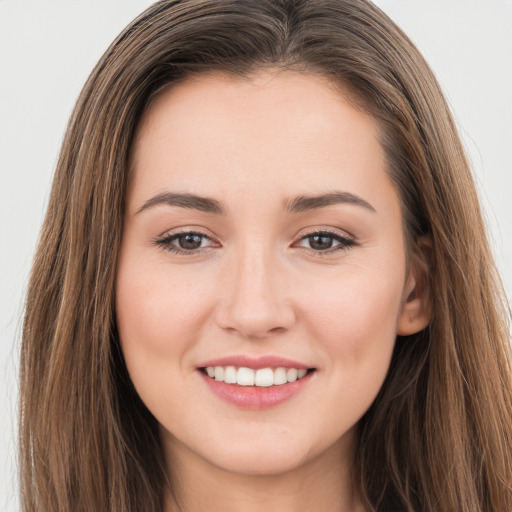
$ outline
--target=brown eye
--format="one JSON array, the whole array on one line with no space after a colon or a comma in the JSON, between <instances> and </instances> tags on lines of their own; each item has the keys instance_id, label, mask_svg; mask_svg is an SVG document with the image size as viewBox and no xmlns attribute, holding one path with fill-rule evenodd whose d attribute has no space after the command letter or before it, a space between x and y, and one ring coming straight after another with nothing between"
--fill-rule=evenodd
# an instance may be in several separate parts
<instances>
[{"instance_id":1,"label":"brown eye","mask_svg":"<svg viewBox=\"0 0 512 512\"><path fill-rule=\"evenodd\" d=\"M201 235L193 233L187 233L176 238L179 248L187 250L192 250L200 248L204 237Z\"/></svg>"},{"instance_id":2,"label":"brown eye","mask_svg":"<svg viewBox=\"0 0 512 512\"><path fill-rule=\"evenodd\" d=\"M332 233L328 231L317 231L319 232L312 233L302 237L295 246L306 248L319 254L324 253L328 254L345 249L357 244L354 240L337 233Z\"/></svg>"},{"instance_id":3,"label":"brown eye","mask_svg":"<svg viewBox=\"0 0 512 512\"><path fill-rule=\"evenodd\" d=\"M330 249L333 245L334 241L334 237L322 234L307 236L309 243L310 247L314 250L320 250L318 251Z\"/></svg>"},{"instance_id":4,"label":"brown eye","mask_svg":"<svg viewBox=\"0 0 512 512\"><path fill-rule=\"evenodd\" d=\"M170 252L183 255L193 254L197 251L205 250L212 247L216 247L217 245L211 238L204 234L199 232L182 232L166 236L164 238L155 240L155 244Z\"/></svg>"}]
</instances>

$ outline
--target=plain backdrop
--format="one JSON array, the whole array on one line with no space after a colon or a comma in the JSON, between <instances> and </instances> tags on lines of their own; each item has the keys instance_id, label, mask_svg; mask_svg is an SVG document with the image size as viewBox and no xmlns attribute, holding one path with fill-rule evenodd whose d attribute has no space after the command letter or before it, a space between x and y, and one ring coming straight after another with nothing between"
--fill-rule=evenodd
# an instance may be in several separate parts
<instances>
[{"instance_id":1,"label":"plain backdrop","mask_svg":"<svg viewBox=\"0 0 512 512\"><path fill-rule=\"evenodd\" d=\"M19 338L24 297L30 265L48 197L53 172L67 120L80 90L89 72L112 40L127 23L152 2L146 0L0 0L0 412L0 512L18 511L16 463L17 381ZM512 292L512 0L375 0L377 4L398 23L420 48L435 72L447 96L472 163L485 212L495 255L510 300Z\"/></svg>"}]
</instances>

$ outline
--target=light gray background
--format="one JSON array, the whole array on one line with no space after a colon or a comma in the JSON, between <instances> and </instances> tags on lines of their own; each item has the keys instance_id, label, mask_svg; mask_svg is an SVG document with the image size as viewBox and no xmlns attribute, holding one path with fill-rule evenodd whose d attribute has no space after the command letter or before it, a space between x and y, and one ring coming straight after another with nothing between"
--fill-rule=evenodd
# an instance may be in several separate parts
<instances>
[{"instance_id":1,"label":"light gray background","mask_svg":"<svg viewBox=\"0 0 512 512\"><path fill-rule=\"evenodd\" d=\"M15 442L16 418L18 349L23 300L30 264L48 196L51 179L67 120L79 91L88 74L109 43L130 20L152 2L148 0L0 0L0 349L0 511L13 512L18 510ZM377 4L395 20L415 42L431 64L446 93L474 168L497 260L510 299L512 290L512 0L375 0Z\"/></svg>"}]
</instances>

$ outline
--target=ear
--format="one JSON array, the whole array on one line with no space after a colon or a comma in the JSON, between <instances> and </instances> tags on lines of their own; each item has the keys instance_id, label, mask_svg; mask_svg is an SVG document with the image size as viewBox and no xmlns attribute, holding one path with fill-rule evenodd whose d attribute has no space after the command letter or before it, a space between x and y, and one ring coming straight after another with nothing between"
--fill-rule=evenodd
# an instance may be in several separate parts
<instances>
[{"instance_id":1,"label":"ear","mask_svg":"<svg viewBox=\"0 0 512 512\"><path fill-rule=\"evenodd\" d=\"M403 295L401 309L398 319L397 334L404 336L415 334L425 328L429 323L432 316L432 308L430 292L430 284L429 273L432 250L432 245L430 239L426 237L421 237L416 243L409 266L409 270Z\"/></svg>"}]
</instances>

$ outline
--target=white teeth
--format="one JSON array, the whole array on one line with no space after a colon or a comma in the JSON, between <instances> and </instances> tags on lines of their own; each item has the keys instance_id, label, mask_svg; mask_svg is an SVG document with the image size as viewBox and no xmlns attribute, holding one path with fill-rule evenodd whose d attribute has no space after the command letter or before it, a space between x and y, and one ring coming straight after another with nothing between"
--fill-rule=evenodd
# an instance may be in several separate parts
<instances>
[{"instance_id":1,"label":"white teeth","mask_svg":"<svg viewBox=\"0 0 512 512\"><path fill-rule=\"evenodd\" d=\"M271 368L265 368L263 369L258 369L255 374L255 385L262 387L268 387L274 385L274 373Z\"/></svg>"},{"instance_id":2,"label":"white teeth","mask_svg":"<svg viewBox=\"0 0 512 512\"><path fill-rule=\"evenodd\" d=\"M235 367L233 366L229 366L225 368L224 375L224 382L231 384L233 384L237 382L237 371Z\"/></svg>"},{"instance_id":3,"label":"white teeth","mask_svg":"<svg viewBox=\"0 0 512 512\"><path fill-rule=\"evenodd\" d=\"M298 374L298 370L293 368L291 368L287 370L287 378L288 382L293 382L298 379L297 378Z\"/></svg>"},{"instance_id":4,"label":"white teeth","mask_svg":"<svg viewBox=\"0 0 512 512\"><path fill-rule=\"evenodd\" d=\"M243 386L253 386L255 382L255 374L254 370L250 369L251 368L239 367L237 374L237 384Z\"/></svg>"},{"instance_id":5,"label":"white teeth","mask_svg":"<svg viewBox=\"0 0 512 512\"><path fill-rule=\"evenodd\" d=\"M285 368L281 367L273 369L271 368L264 368L256 370L245 367L237 368L233 366L216 366L214 367L206 367L206 372L208 376L216 380L230 384L237 384L241 386L246 386L269 387L273 385L280 385L295 381L303 377L308 373L306 369Z\"/></svg>"},{"instance_id":6,"label":"white teeth","mask_svg":"<svg viewBox=\"0 0 512 512\"><path fill-rule=\"evenodd\" d=\"M277 368L274 372L274 385L279 385L287 383L286 369L284 368Z\"/></svg>"},{"instance_id":7,"label":"white teeth","mask_svg":"<svg viewBox=\"0 0 512 512\"><path fill-rule=\"evenodd\" d=\"M215 366L215 371L214 376L215 380L220 381L224 381L224 368L222 367L217 366L216 368Z\"/></svg>"}]
</instances>

